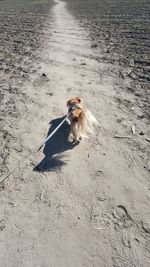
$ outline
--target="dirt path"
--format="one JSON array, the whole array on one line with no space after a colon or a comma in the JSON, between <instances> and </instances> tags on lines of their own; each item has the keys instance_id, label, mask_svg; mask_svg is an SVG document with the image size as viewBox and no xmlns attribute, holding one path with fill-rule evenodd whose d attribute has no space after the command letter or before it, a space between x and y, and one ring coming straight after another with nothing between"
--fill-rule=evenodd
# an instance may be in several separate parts
<instances>
[{"instance_id":1,"label":"dirt path","mask_svg":"<svg viewBox=\"0 0 150 267\"><path fill-rule=\"evenodd\" d=\"M14 131L15 136L18 136L17 143L12 140L11 151L6 163L10 169L22 157L28 156L46 135L50 131L61 121L63 114L66 114L66 100L71 96L77 95L82 96L89 109L94 113L100 124L95 134L88 140L83 141L80 145L73 147L67 140L68 128L65 124L60 130L31 163L22 170L18 170L6 183L5 188L1 191L0 248L0 266L10 267L17 267L21 266L30 267L38 266L42 267L77 266L126 267L134 266L147 267L150 263L150 245L149 240L150 230L148 172L143 166L143 162L133 149L133 142L129 139L115 139L114 134L130 135L130 127L133 122L129 112L118 108L118 104L115 100L118 89L114 86L115 82L113 77L109 75L109 65L98 63L94 54L88 34L78 23L72 15L68 13L64 2L57 1L53 8L53 29L50 33L48 26L48 19L44 30L45 40L41 45L38 56L39 62L39 69L35 75L33 73L29 82L25 84L25 88L27 96L26 107L27 113L21 117L19 122ZM124 125L125 121L131 123L127 130ZM18 153L20 147L24 148L23 153ZM128 94L122 93L122 97L128 98ZM124 122L118 125L117 119ZM139 132L142 125L138 125Z\"/></svg>"}]
</instances>

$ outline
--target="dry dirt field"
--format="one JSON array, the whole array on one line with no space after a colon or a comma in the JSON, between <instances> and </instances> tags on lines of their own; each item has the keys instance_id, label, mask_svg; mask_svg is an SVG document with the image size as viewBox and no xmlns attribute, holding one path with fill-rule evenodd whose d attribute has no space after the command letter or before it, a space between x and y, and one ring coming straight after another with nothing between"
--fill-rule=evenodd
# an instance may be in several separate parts
<instances>
[{"instance_id":1,"label":"dry dirt field","mask_svg":"<svg viewBox=\"0 0 150 267\"><path fill-rule=\"evenodd\" d=\"M150 145L149 72L150 68L149 59L149 46L150 42L149 27L150 11L148 1L130 0L86 0L77 1L69 0L12 0L0 0L0 97L1 103L0 126L0 139L1 143L0 164L0 266L10 267L150 267ZM21 161L26 159L52 130L59 124L67 113L66 102L71 96L81 96L86 105L99 121L99 126L95 129L95 133L76 146L68 141L69 127L66 122L53 137L49 140L41 151L26 164L22 165L3 182L5 175ZM135 135L130 129L135 126Z\"/></svg>"}]
</instances>

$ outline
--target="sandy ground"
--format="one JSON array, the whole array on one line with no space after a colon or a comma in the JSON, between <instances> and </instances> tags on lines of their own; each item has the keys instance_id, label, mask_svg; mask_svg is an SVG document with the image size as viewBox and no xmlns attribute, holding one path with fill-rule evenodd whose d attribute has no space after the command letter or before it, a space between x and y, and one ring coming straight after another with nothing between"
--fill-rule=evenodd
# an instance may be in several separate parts
<instances>
[{"instance_id":1,"label":"sandy ground","mask_svg":"<svg viewBox=\"0 0 150 267\"><path fill-rule=\"evenodd\" d=\"M112 66L108 64L98 62L87 31L79 25L77 20L68 12L64 2L56 1L52 9L51 18L54 27L49 31L49 17L47 16L42 34L43 38L37 53L36 64L28 72L29 79L23 81L20 87L21 93L13 93L13 102L7 103L8 91L3 105L7 105L8 109L13 103L14 112L20 111L17 119L11 117L9 110L5 113L6 121L2 131L4 148L2 152L2 166L1 171L5 175L7 171L14 167L20 159L24 159L32 153L45 137L49 133L56 127L66 113L66 100L72 96L81 96L88 107L96 117L100 124L93 135L87 140L82 141L79 145L73 146L68 140L69 129L66 123L37 156L27 165L19 169L1 185L0 198L0 266L10 267L32 267L37 266L44 267L75 266L128 267L133 266L148 267L150 263L150 219L149 206L150 194L149 175L150 165L148 157L149 147L149 128L146 120L138 120L143 113L137 105L134 96L125 90L120 91L120 87L126 87L131 84L127 76L116 77L113 73ZM114 138L115 135L131 137L129 139L121 138ZM136 134L132 135L131 128L135 124ZM129 101L130 105L124 105L125 101ZM7 75L6 71L3 75Z\"/></svg>"}]
</instances>

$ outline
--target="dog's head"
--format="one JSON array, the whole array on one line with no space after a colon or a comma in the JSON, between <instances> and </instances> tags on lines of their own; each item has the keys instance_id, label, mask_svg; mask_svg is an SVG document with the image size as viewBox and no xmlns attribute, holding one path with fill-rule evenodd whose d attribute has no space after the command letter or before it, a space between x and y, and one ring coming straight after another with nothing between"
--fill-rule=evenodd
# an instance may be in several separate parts
<instances>
[{"instance_id":1,"label":"dog's head","mask_svg":"<svg viewBox=\"0 0 150 267\"><path fill-rule=\"evenodd\" d=\"M70 99L67 101L67 107L74 106L72 105L82 104L83 101L82 100L80 97L74 97Z\"/></svg>"}]
</instances>

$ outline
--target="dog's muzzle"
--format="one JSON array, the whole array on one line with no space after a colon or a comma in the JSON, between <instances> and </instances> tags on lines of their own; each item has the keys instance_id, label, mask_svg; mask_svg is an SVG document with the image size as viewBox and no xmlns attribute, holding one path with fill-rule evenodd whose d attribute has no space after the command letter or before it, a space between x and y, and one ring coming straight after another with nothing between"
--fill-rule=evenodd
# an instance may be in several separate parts
<instances>
[{"instance_id":1,"label":"dog's muzzle","mask_svg":"<svg viewBox=\"0 0 150 267\"><path fill-rule=\"evenodd\" d=\"M73 106L69 107L68 112L69 113L77 109L81 109L78 105L74 104Z\"/></svg>"}]
</instances>

